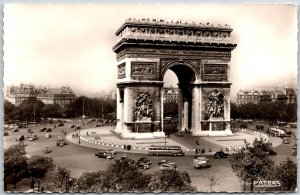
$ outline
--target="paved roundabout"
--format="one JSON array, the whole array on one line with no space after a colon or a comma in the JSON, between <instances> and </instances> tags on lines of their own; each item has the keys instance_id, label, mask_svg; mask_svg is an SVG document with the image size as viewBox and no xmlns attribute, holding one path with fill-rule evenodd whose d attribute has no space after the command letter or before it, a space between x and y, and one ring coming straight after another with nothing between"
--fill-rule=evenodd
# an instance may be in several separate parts
<instances>
[{"instance_id":1,"label":"paved roundabout","mask_svg":"<svg viewBox=\"0 0 300 195\"><path fill-rule=\"evenodd\" d=\"M282 139L274 137L269 137L264 133L243 129L239 132L235 133L231 136L201 137L194 136L184 133L179 133L170 135L170 137L163 138L147 139L142 140L136 139L122 139L119 135L114 133L113 130L115 126L103 126L101 127L84 129L79 132L72 132L68 134L66 138L71 142L79 145L79 137L80 139L80 145L93 148L111 148L117 151L124 151L127 145L131 145L131 149L126 152L139 153L147 153L149 145L174 145L181 146L187 155L191 155L195 154L196 149L205 149L205 154L212 154L220 150L225 150L231 153L242 148L245 144L245 140L251 144L255 139L262 139L271 142L274 148L282 143Z\"/></svg>"}]
</instances>

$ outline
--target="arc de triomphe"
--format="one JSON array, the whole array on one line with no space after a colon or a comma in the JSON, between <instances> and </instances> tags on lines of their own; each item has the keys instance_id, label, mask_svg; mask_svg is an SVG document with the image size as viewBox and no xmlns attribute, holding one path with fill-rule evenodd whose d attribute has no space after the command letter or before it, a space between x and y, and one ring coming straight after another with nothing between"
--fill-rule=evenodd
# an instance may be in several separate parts
<instances>
[{"instance_id":1,"label":"arc de triomphe","mask_svg":"<svg viewBox=\"0 0 300 195\"><path fill-rule=\"evenodd\" d=\"M163 79L165 74L168 69L172 70L177 76L179 82L178 86L179 90L178 107L178 130L189 130L195 135L205 136L222 135L231 135L230 124L230 80L229 75L230 67L231 51L236 47L236 43L232 43L231 36L232 29L226 25L222 26L220 25L214 26L208 23L204 24L200 24L177 21L168 21L152 19L129 19L116 31L117 43L112 49L117 55L118 76L117 85L117 125L115 131L125 138L132 138L136 139L143 138L163 137Z\"/></svg>"}]
</instances>

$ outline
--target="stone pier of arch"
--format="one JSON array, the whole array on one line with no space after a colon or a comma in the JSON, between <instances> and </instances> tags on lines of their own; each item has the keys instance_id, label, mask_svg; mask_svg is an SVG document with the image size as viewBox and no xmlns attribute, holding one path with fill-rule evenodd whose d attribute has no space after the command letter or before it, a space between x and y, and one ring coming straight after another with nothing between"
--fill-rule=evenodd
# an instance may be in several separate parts
<instances>
[{"instance_id":1,"label":"stone pier of arch","mask_svg":"<svg viewBox=\"0 0 300 195\"><path fill-rule=\"evenodd\" d=\"M117 43L113 49L117 56L118 77L117 84L117 124L115 132L125 138L138 139L143 139L161 137L165 136L163 129L163 78L166 71L171 70L177 75L179 83L178 112L178 131L187 130L198 136L222 136L231 135L230 124L230 88L231 84L229 76L231 55L231 51L236 47L236 44L231 42L230 36L232 29L227 26L205 26L186 23L178 24L169 23L162 20L148 21L150 20L135 20L129 19L116 31Z\"/></svg>"}]
</instances>

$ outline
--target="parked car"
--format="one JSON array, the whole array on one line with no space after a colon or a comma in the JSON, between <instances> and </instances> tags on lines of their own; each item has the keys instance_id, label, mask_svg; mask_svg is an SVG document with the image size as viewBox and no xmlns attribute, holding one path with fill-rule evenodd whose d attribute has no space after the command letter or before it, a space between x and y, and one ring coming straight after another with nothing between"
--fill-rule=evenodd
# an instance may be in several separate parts
<instances>
[{"instance_id":1,"label":"parked car","mask_svg":"<svg viewBox=\"0 0 300 195\"><path fill-rule=\"evenodd\" d=\"M39 130L40 132L44 132L47 128L44 127Z\"/></svg>"},{"instance_id":2,"label":"parked car","mask_svg":"<svg viewBox=\"0 0 300 195\"><path fill-rule=\"evenodd\" d=\"M175 163L167 163L165 164L161 164L160 166L160 170L177 170L177 167Z\"/></svg>"},{"instance_id":3,"label":"parked car","mask_svg":"<svg viewBox=\"0 0 300 195\"><path fill-rule=\"evenodd\" d=\"M293 146L293 150L294 148L296 151L297 147L297 144L294 144Z\"/></svg>"},{"instance_id":4,"label":"parked car","mask_svg":"<svg viewBox=\"0 0 300 195\"><path fill-rule=\"evenodd\" d=\"M140 157L142 158L138 159L138 162L142 162L147 165L151 165L152 163L153 162L149 160L145 158L147 157Z\"/></svg>"},{"instance_id":5,"label":"parked car","mask_svg":"<svg viewBox=\"0 0 300 195\"><path fill-rule=\"evenodd\" d=\"M74 128L75 126L76 125L71 125L71 128Z\"/></svg>"},{"instance_id":6,"label":"parked car","mask_svg":"<svg viewBox=\"0 0 300 195\"><path fill-rule=\"evenodd\" d=\"M19 129L18 128L14 128L13 130L12 128L12 132L19 132Z\"/></svg>"},{"instance_id":7,"label":"parked car","mask_svg":"<svg viewBox=\"0 0 300 195\"><path fill-rule=\"evenodd\" d=\"M229 156L229 154L222 151L219 151L215 153L214 156L216 158L228 158Z\"/></svg>"},{"instance_id":8,"label":"parked car","mask_svg":"<svg viewBox=\"0 0 300 195\"><path fill-rule=\"evenodd\" d=\"M23 135L21 135L18 139L17 137L17 141L24 141L25 140L25 136Z\"/></svg>"},{"instance_id":9,"label":"parked car","mask_svg":"<svg viewBox=\"0 0 300 195\"><path fill-rule=\"evenodd\" d=\"M290 143L289 139L284 138L283 141L284 144L289 144Z\"/></svg>"},{"instance_id":10,"label":"parked car","mask_svg":"<svg viewBox=\"0 0 300 195\"><path fill-rule=\"evenodd\" d=\"M59 136L57 137L57 141L56 145L62 147L65 145L69 145L68 144L61 136Z\"/></svg>"},{"instance_id":11,"label":"parked car","mask_svg":"<svg viewBox=\"0 0 300 195\"><path fill-rule=\"evenodd\" d=\"M247 124L244 124L240 125L240 128L247 128L248 127Z\"/></svg>"},{"instance_id":12,"label":"parked car","mask_svg":"<svg viewBox=\"0 0 300 195\"><path fill-rule=\"evenodd\" d=\"M111 153L103 152L102 151L97 153L96 152L95 156L101 158L112 159L114 157Z\"/></svg>"},{"instance_id":13,"label":"parked car","mask_svg":"<svg viewBox=\"0 0 300 195\"><path fill-rule=\"evenodd\" d=\"M52 132L52 129L50 128L46 128L45 132Z\"/></svg>"},{"instance_id":14,"label":"parked car","mask_svg":"<svg viewBox=\"0 0 300 195\"><path fill-rule=\"evenodd\" d=\"M167 160L161 160L158 164L160 165L164 164L173 163L171 161Z\"/></svg>"},{"instance_id":15,"label":"parked car","mask_svg":"<svg viewBox=\"0 0 300 195\"><path fill-rule=\"evenodd\" d=\"M51 138L51 134L47 134L49 133L45 134L45 137L46 139Z\"/></svg>"},{"instance_id":16,"label":"parked car","mask_svg":"<svg viewBox=\"0 0 300 195\"><path fill-rule=\"evenodd\" d=\"M43 153L47 154L45 153L50 153L52 151L48 148L50 147L44 147L43 152Z\"/></svg>"},{"instance_id":17,"label":"parked car","mask_svg":"<svg viewBox=\"0 0 300 195\"><path fill-rule=\"evenodd\" d=\"M60 122L57 126L59 127L64 126L64 123Z\"/></svg>"},{"instance_id":18,"label":"parked car","mask_svg":"<svg viewBox=\"0 0 300 195\"><path fill-rule=\"evenodd\" d=\"M193 164L195 168L200 168L204 167L206 168L210 167L210 163L208 159L205 157L197 157L193 160Z\"/></svg>"}]
</instances>

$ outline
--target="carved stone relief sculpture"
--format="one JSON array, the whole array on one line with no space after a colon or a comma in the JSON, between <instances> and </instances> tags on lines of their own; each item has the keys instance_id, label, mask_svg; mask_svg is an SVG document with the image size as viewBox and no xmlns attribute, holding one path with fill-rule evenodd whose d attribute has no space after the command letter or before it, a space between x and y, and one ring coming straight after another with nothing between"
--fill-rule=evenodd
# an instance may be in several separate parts
<instances>
[{"instance_id":1,"label":"carved stone relief sculpture","mask_svg":"<svg viewBox=\"0 0 300 195\"><path fill-rule=\"evenodd\" d=\"M155 63L139 62L132 62L131 66L132 70L131 72L132 74L131 73L132 76L143 75L155 75Z\"/></svg>"},{"instance_id":2,"label":"carved stone relief sculpture","mask_svg":"<svg viewBox=\"0 0 300 195\"><path fill-rule=\"evenodd\" d=\"M206 105L206 113L208 118L210 119L214 119L223 118L224 116L224 97L219 91L215 90L209 93L208 94L208 102Z\"/></svg>"},{"instance_id":3,"label":"carved stone relief sculpture","mask_svg":"<svg viewBox=\"0 0 300 195\"><path fill-rule=\"evenodd\" d=\"M118 78L120 79L125 77L126 76L125 69L125 63L121 63L123 64L118 65Z\"/></svg>"},{"instance_id":4,"label":"carved stone relief sculpture","mask_svg":"<svg viewBox=\"0 0 300 195\"><path fill-rule=\"evenodd\" d=\"M134 103L134 112L136 121L147 121L151 120L153 112L152 104L152 100L150 94L147 92L138 92L136 98L135 102Z\"/></svg>"}]
</instances>

